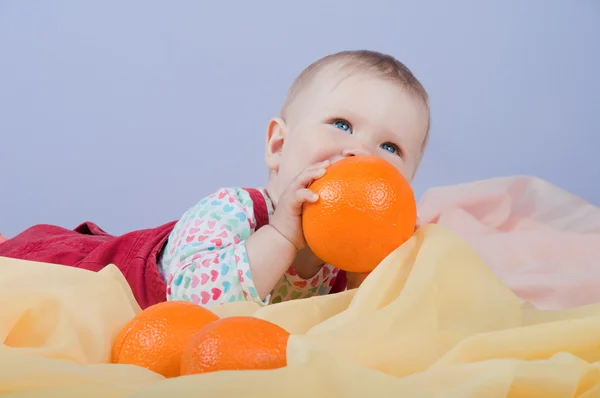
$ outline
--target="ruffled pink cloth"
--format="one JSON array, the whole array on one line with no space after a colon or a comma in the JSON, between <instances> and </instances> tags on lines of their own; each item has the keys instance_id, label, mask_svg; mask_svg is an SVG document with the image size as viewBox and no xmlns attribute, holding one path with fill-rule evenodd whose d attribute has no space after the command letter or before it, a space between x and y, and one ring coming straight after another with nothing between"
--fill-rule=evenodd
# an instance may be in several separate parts
<instances>
[{"instance_id":1,"label":"ruffled pink cloth","mask_svg":"<svg viewBox=\"0 0 600 398\"><path fill-rule=\"evenodd\" d=\"M420 224L437 223L450 229L465 239L482 258L499 278L520 297L541 309L563 309L593 303L600 303L600 209L578 197L547 182L533 177L511 177L485 180L471 183L430 189L424 195L419 204Z\"/></svg>"},{"instance_id":2,"label":"ruffled pink cloth","mask_svg":"<svg viewBox=\"0 0 600 398\"><path fill-rule=\"evenodd\" d=\"M2 243L2 242L7 240L6 236L5 238L1 233L0 235L0 243Z\"/></svg>"}]
</instances>

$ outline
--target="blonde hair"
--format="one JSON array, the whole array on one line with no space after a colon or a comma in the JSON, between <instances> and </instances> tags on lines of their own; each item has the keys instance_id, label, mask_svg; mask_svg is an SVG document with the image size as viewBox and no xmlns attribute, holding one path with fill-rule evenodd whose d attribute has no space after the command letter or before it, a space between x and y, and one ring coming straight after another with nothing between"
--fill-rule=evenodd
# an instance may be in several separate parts
<instances>
[{"instance_id":1,"label":"blonde hair","mask_svg":"<svg viewBox=\"0 0 600 398\"><path fill-rule=\"evenodd\" d=\"M352 68L356 71L367 72L371 72L378 76L396 83L407 89L417 98L422 101L426 109L428 117L426 137L423 144L422 151L424 151L429 138L430 115L429 98L427 92L423 86L406 65L390 55L375 51L367 50L347 50L328 55L314 62L304 69L294 81L289 89L281 110L281 115L284 119L290 105L294 100L315 78L318 74L328 66L335 64L341 65L342 68Z\"/></svg>"}]
</instances>

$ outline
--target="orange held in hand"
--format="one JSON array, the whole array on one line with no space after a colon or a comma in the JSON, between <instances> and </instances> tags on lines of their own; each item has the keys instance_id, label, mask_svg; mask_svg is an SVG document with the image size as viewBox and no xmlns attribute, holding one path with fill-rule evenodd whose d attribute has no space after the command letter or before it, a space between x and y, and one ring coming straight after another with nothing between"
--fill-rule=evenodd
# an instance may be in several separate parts
<instances>
[{"instance_id":1,"label":"orange held in hand","mask_svg":"<svg viewBox=\"0 0 600 398\"><path fill-rule=\"evenodd\" d=\"M287 363L286 352L289 333L281 327L265 320L249 316L236 316L221 319L208 325L193 336L182 355L181 370L182 375L205 373L224 370L254 370L273 369L285 367Z\"/></svg>"},{"instance_id":2,"label":"orange held in hand","mask_svg":"<svg viewBox=\"0 0 600 398\"><path fill-rule=\"evenodd\" d=\"M141 366L167 377L174 377L180 375L181 356L184 348L194 334L206 325L220 318L211 311L193 303L180 301L171 301L156 304L147 308L137 315L122 329L113 346L111 359L113 363L124 364L131 364Z\"/></svg>"},{"instance_id":3,"label":"orange held in hand","mask_svg":"<svg viewBox=\"0 0 600 398\"><path fill-rule=\"evenodd\" d=\"M324 176L311 184L309 188L320 196L317 202L304 204L302 219L303 231L307 244L318 258L344 271L360 273L372 271L383 259L413 235L417 216L414 194L408 182L392 164L378 157L364 156L354 156L345 158L331 165Z\"/></svg>"}]
</instances>

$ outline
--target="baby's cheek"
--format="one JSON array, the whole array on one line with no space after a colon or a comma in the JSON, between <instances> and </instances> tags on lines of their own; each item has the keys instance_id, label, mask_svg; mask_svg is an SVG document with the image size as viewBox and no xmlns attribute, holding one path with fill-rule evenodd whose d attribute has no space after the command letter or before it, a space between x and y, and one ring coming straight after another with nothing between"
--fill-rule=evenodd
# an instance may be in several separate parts
<instances>
[{"instance_id":1,"label":"baby's cheek","mask_svg":"<svg viewBox=\"0 0 600 398\"><path fill-rule=\"evenodd\" d=\"M405 179L410 183L412 180L415 173L415 167L417 167L406 163L407 162L400 161L398 165L396 167Z\"/></svg>"}]
</instances>

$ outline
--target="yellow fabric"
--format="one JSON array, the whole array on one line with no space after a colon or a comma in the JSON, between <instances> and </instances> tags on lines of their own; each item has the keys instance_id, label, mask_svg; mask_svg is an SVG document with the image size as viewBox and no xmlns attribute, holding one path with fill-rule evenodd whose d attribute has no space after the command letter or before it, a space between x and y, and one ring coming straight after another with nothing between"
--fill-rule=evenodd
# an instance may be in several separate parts
<instances>
[{"instance_id":1,"label":"yellow fabric","mask_svg":"<svg viewBox=\"0 0 600 398\"><path fill-rule=\"evenodd\" d=\"M0 395L15 397L195 397L238 396L263 398L272 396L303 397L314 395L324 397L574 397L599 397L600 390L600 304L563 311L538 311L524 304L496 278L463 240L437 224L424 227L380 264L359 289L339 294L283 303L261 308L250 303L234 303L218 308L219 315L250 314L278 323L293 333L288 344L288 367L271 371L248 371L224 372L167 379L139 367L107 364L112 341L120 329L139 310L120 272L113 265L95 273L59 266L0 258L0 335L4 344L0 351Z\"/></svg>"}]
</instances>

